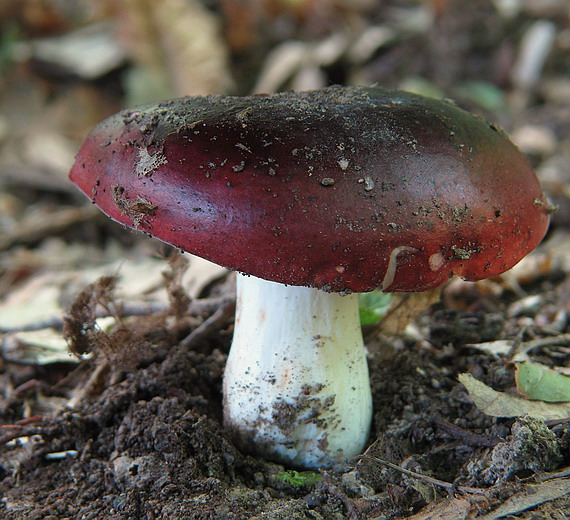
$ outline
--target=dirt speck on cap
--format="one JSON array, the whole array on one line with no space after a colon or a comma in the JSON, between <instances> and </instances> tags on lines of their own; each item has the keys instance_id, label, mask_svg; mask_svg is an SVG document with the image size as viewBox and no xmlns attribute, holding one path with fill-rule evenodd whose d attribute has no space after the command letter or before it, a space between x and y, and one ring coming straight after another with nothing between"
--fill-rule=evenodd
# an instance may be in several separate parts
<instances>
[{"instance_id":1,"label":"dirt speck on cap","mask_svg":"<svg viewBox=\"0 0 570 520\"><path fill-rule=\"evenodd\" d=\"M135 227L139 227L147 217L155 216L158 206L144 198L139 196L133 199L128 198L124 188L120 186L111 186L111 193L114 203L121 212L131 218Z\"/></svg>"}]
</instances>

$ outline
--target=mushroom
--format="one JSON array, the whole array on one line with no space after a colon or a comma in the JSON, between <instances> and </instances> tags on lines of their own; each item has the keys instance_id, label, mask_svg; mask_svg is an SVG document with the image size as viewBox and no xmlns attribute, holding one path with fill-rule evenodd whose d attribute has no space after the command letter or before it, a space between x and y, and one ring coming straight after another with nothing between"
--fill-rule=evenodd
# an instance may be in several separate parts
<instances>
[{"instance_id":1,"label":"mushroom","mask_svg":"<svg viewBox=\"0 0 570 520\"><path fill-rule=\"evenodd\" d=\"M241 273L237 275L237 306L234 337L224 377L224 421L241 445L275 460L303 468L330 467L362 452L368 438L373 411L366 358L358 315L358 291L422 291L439 286L454 275L473 281L503 273L536 247L545 234L549 220L547 204L529 163L501 130L447 102L379 88L334 87L307 92L243 97L189 97L123 111L98 124L82 145L70 175L73 182L112 219Z\"/></svg>"}]
</instances>

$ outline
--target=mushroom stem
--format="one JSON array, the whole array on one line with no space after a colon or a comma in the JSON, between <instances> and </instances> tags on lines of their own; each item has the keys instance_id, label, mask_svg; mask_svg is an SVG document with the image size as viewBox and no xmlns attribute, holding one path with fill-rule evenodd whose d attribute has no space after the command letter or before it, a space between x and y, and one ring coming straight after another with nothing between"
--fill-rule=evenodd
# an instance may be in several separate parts
<instances>
[{"instance_id":1,"label":"mushroom stem","mask_svg":"<svg viewBox=\"0 0 570 520\"><path fill-rule=\"evenodd\" d=\"M224 422L246 448L289 465L305 468L331 467L362 452L368 438L372 412L372 404L366 355L359 320L357 294L341 295L304 287L288 286L238 274L235 330L224 378Z\"/></svg>"}]
</instances>

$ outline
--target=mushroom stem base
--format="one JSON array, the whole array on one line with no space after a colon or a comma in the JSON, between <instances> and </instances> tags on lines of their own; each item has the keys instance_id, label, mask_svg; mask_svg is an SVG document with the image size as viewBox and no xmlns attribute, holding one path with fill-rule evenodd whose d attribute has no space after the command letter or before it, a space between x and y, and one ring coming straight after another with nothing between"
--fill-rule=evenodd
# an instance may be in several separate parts
<instances>
[{"instance_id":1,"label":"mushroom stem base","mask_svg":"<svg viewBox=\"0 0 570 520\"><path fill-rule=\"evenodd\" d=\"M372 412L371 395L366 357L359 320L357 294L342 296L304 287L292 287L238 274L236 319L234 337L224 377L224 416L226 426L232 431L243 446L257 453L289 465L305 468L331 467L362 452L368 438Z\"/></svg>"}]
</instances>

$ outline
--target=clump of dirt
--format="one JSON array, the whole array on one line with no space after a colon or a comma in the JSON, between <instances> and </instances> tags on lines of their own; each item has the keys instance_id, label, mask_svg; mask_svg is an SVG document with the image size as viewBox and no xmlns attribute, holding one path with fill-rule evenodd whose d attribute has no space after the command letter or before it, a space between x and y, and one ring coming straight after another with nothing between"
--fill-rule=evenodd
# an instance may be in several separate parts
<instances>
[{"instance_id":1,"label":"clump of dirt","mask_svg":"<svg viewBox=\"0 0 570 520\"><path fill-rule=\"evenodd\" d=\"M472 462L468 465L469 481L475 485L491 486L517 478L527 477L534 473L539 473L556 469L562 460L562 454L555 435L541 420L526 417L519 419L513 424L510 437L496 445L490 452L480 459Z\"/></svg>"}]
</instances>

